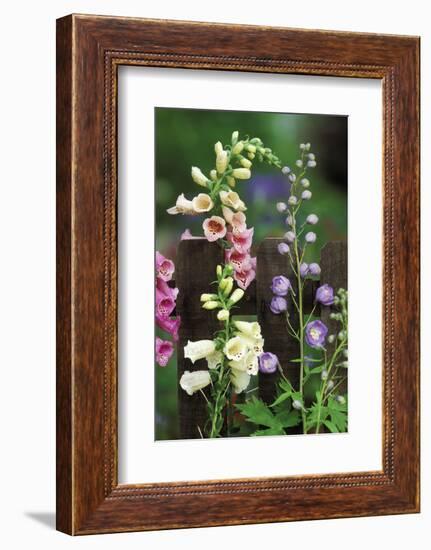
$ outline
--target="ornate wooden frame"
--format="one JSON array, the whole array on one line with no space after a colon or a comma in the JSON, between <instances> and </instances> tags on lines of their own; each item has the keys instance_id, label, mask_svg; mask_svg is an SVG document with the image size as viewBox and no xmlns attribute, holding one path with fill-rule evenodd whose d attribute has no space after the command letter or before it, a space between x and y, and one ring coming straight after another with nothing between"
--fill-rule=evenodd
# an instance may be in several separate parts
<instances>
[{"instance_id":1,"label":"ornate wooden frame","mask_svg":"<svg viewBox=\"0 0 431 550\"><path fill-rule=\"evenodd\" d=\"M78 534L251 523L419 512L419 38L264 27L72 15L57 21L57 470L57 529L70 534ZM117 273L116 234L117 67L125 64L146 66L339 76L381 79L383 84L384 118L384 210L383 405L383 470L342 474L134 485L119 485L117 478L117 367L116 344Z\"/></svg>"}]
</instances>

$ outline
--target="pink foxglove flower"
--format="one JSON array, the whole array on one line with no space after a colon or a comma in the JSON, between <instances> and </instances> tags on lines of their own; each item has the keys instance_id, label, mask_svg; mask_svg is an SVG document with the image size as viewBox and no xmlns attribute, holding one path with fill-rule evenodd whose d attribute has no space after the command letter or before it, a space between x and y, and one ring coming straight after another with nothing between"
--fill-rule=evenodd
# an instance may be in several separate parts
<instances>
[{"instance_id":1,"label":"pink foxglove flower","mask_svg":"<svg viewBox=\"0 0 431 550\"><path fill-rule=\"evenodd\" d=\"M233 268L236 272L249 271L252 267L252 261L249 253L245 253L237 251L234 247L230 249L226 250L225 256L226 262L231 264Z\"/></svg>"},{"instance_id":2,"label":"pink foxglove flower","mask_svg":"<svg viewBox=\"0 0 431 550\"><path fill-rule=\"evenodd\" d=\"M181 322L180 316L175 317L177 318L163 317L159 316L156 312L156 323L158 327L166 332L171 335L174 341L177 342L179 337L178 333Z\"/></svg>"},{"instance_id":3,"label":"pink foxglove flower","mask_svg":"<svg viewBox=\"0 0 431 550\"><path fill-rule=\"evenodd\" d=\"M170 281L175 270L174 263L170 260L164 257L160 252L156 251L156 276L161 278L164 281Z\"/></svg>"},{"instance_id":4,"label":"pink foxglove flower","mask_svg":"<svg viewBox=\"0 0 431 550\"><path fill-rule=\"evenodd\" d=\"M240 211L238 212L234 212L226 206L222 206L223 215L226 221L232 228L232 233L241 233L247 229L246 222L246 217L244 213Z\"/></svg>"},{"instance_id":5,"label":"pink foxglove flower","mask_svg":"<svg viewBox=\"0 0 431 550\"><path fill-rule=\"evenodd\" d=\"M232 243L234 248L241 253L245 253L249 251L251 247L253 238L254 228L251 228L239 233L229 232L227 236L228 241Z\"/></svg>"},{"instance_id":6,"label":"pink foxglove flower","mask_svg":"<svg viewBox=\"0 0 431 550\"><path fill-rule=\"evenodd\" d=\"M156 289L162 293L166 296L170 298L174 301L177 299L178 293L179 292L178 288L174 287L170 287L168 283L159 278L157 278L156 287Z\"/></svg>"},{"instance_id":7,"label":"pink foxglove flower","mask_svg":"<svg viewBox=\"0 0 431 550\"><path fill-rule=\"evenodd\" d=\"M163 317L168 317L172 313L175 308L175 301L171 297L167 296L158 289L156 287L156 316Z\"/></svg>"},{"instance_id":8,"label":"pink foxglove flower","mask_svg":"<svg viewBox=\"0 0 431 550\"><path fill-rule=\"evenodd\" d=\"M174 351L174 347L172 342L160 339L159 337L156 337L156 361L161 367L165 367L169 361L172 356Z\"/></svg>"},{"instance_id":9,"label":"pink foxglove flower","mask_svg":"<svg viewBox=\"0 0 431 550\"><path fill-rule=\"evenodd\" d=\"M243 271L234 271L234 272L233 276L239 287L243 289L244 290L246 290L251 283L255 278L256 273L254 269L250 268L250 269Z\"/></svg>"},{"instance_id":10,"label":"pink foxglove flower","mask_svg":"<svg viewBox=\"0 0 431 550\"><path fill-rule=\"evenodd\" d=\"M203 225L204 233L206 238L209 242L213 242L218 240L226 235L226 223L224 219L218 216L213 216L204 220Z\"/></svg>"}]
</instances>

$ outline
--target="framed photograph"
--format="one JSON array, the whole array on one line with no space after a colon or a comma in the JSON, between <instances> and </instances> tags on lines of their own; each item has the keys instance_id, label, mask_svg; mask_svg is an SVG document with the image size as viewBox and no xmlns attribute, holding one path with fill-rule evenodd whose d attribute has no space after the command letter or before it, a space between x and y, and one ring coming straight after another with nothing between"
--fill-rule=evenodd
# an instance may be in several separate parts
<instances>
[{"instance_id":1,"label":"framed photograph","mask_svg":"<svg viewBox=\"0 0 431 550\"><path fill-rule=\"evenodd\" d=\"M57 529L72 535L419 512L419 39L414 37L92 16L71 15L57 20Z\"/></svg>"}]
</instances>

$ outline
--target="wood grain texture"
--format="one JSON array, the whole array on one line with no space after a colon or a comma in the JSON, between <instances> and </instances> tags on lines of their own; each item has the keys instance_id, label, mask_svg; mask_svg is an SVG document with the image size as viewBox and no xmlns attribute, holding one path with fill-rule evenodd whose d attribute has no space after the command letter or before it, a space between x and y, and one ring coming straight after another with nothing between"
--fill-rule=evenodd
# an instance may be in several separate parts
<instances>
[{"instance_id":1,"label":"wood grain texture","mask_svg":"<svg viewBox=\"0 0 431 550\"><path fill-rule=\"evenodd\" d=\"M162 21L74 15L58 20L57 147L58 306L57 314L57 528L71 534L186 527L414 512L419 510L419 38L216 24ZM384 194L383 339L383 471L330 475L134 485L117 485L117 238L116 215L117 179L117 67L122 64L165 67L340 76L381 79L383 84L384 119ZM401 225L409 230L395 232Z\"/></svg>"}]
</instances>

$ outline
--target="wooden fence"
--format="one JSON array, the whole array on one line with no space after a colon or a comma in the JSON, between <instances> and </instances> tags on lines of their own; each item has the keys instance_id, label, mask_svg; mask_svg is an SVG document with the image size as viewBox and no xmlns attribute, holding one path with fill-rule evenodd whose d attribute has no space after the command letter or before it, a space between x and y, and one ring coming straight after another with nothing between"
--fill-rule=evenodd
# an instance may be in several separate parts
<instances>
[{"instance_id":1,"label":"wooden fence","mask_svg":"<svg viewBox=\"0 0 431 550\"><path fill-rule=\"evenodd\" d=\"M212 339L215 331L219 329L220 325L214 312L203 309L200 300L201 294L211 292L211 282L215 280L216 265L223 262L223 252L216 243L210 243L202 238L181 241L178 248L176 266L176 285L179 289L176 312L182 318L178 346L178 381L185 370L202 370L207 368L205 360L198 361L193 365L188 359L184 359L183 349L188 340ZM283 240L274 238L267 238L260 244L257 254L257 267L256 278L247 290L244 297L239 303L234 315L256 315L261 327L265 342L264 349L277 355L284 372L296 388L299 378L299 365L288 361L299 356L299 347L297 342L287 334L285 316L272 314L268 306L272 297L271 286L272 278L277 275L285 275L290 279L295 291L295 277L291 270L288 258L278 253L277 246ZM329 242L321 250L320 264L321 268L320 281L307 279L304 290L304 304L306 313L310 312L313 306L315 290L321 284L327 283L336 289L340 287L347 288L347 246L345 242ZM206 402L199 392L190 397L178 385L179 431L180 438L200 438L197 426L203 426L206 418ZM279 374L273 374L259 374L258 389L259 396L266 402L273 402L276 384ZM329 318L330 307L321 307L314 312L329 328L330 332L336 328L333 321ZM296 312L291 301L288 300L292 324L295 328L298 322Z\"/></svg>"}]
</instances>

